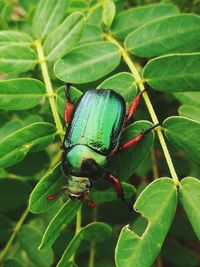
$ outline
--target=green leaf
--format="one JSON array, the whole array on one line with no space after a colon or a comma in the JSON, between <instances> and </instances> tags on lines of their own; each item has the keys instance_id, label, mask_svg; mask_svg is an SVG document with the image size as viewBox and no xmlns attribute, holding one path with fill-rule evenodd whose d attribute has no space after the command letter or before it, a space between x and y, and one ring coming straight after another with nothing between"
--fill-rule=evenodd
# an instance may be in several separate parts
<instances>
[{"instance_id":1,"label":"green leaf","mask_svg":"<svg viewBox=\"0 0 200 267\"><path fill-rule=\"evenodd\" d=\"M173 95L182 103L187 105L191 105L196 107L199 108L200 102L200 92L186 92L182 93L174 93Z\"/></svg>"},{"instance_id":2,"label":"green leaf","mask_svg":"<svg viewBox=\"0 0 200 267\"><path fill-rule=\"evenodd\" d=\"M10 46L6 46L0 47L0 72L7 73L18 73L25 72L34 68L37 62L36 52L25 46L9 45Z\"/></svg>"},{"instance_id":3,"label":"green leaf","mask_svg":"<svg viewBox=\"0 0 200 267\"><path fill-rule=\"evenodd\" d=\"M168 118L164 121L163 126L165 129L165 133L170 142L174 144L177 148L184 152L192 159L198 163L199 163L200 159L200 123L183 117L174 116Z\"/></svg>"},{"instance_id":4,"label":"green leaf","mask_svg":"<svg viewBox=\"0 0 200 267\"><path fill-rule=\"evenodd\" d=\"M178 111L180 116L188 117L189 118L200 122L200 109L194 106L186 105L182 105L179 109Z\"/></svg>"},{"instance_id":5,"label":"green leaf","mask_svg":"<svg viewBox=\"0 0 200 267\"><path fill-rule=\"evenodd\" d=\"M10 80L0 81L0 108L5 109L17 110L21 110L31 108L37 105L42 99L45 93L45 87L43 83L37 80L33 79L25 79L19 78L21 79L14 79Z\"/></svg>"},{"instance_id":6,"label":"green leaf","mask_svg":"<svg viewBox=\"0 0 200 267\"><path fill-rule=\"evenodd\" d=\"M23 225L18 235L19 240L22 247L28 255L31 260L39 267L48 267L52 265L54 260L54 257L52 249L47 250L49 251L42 252L38 251L38 247L41 237L41 236L40 232L31 226L27 225Z\"/></svg>"},{"instance_id":7,"label":"green leaf","mask_svg":"<svg viewBox=\"0 0 200 267\"><path fill-rule=\"evenodd\" d=\"M30 194L31 190L31 188L29 184L24 181L20 179L13 179L7 178L3 179L4 178L0 179L0 201L4 204L0 206L0 212L11 211L9 210L14 210L19 207L23 205L27 202L29 194Z\"/></svg>"},{"instance_id":8,"label":"green leaf","mask_svg":"<svg viewBox=\"0 0 200 267\"><path fill-rule=\"evenodd\" d=\"M29 46L30 46L32 42L32 38L28 35L22 32L14 31L0 31L0 46L16 45Z\"/></svg>"},{"instance_id":9,"label":"green leaf","mask_svg":"<svg viewBox=\"0 0 200 267\"><path fill-rule=\"evenodd\" d=\"M200 182L198 179L191 177L187 177L182 180L179 192L181 202L188 217L196 234L200 241L200 227L199 223L200 219L200 212L199 214L200 206Z\"/></svg>"},{"instance_id":10,"label":"green leaf","mask_svg":"<svg viewBox=\"0 0 200 267\"><path fill-rule=\"evenodd\" d=\"M13 223L9 218L2 214L0 214L0 244L2 245L10 236L12 232L13 228ZM0 183L1 185L2 183L0 181ZM1 181L1 178L0 180Z\"/></svg>"},{"instance_id":11,"label":"green leaf","mask_svg":"<svg viewBox=\"0 0 200 267\"><path fill-rule=\"evenodd\" d=\"M150 132L139 143L133 146L133 147L121 152L117 153L110 158L109 170L118 178L120 178L120 180L124 180L129 178L140 164L141 163L143 162L150 152L153 144L154 138L154 133ZM122 136L120 140L120 144L123 144L129 141L139 134L144 130L149 128L153 125L150 122L146 121L138 121L128 126L122 134Z\"/></svg>"},{"instance_id":12,"label":"green leaf","mask_svg":"<svg viewBox=\"0 0 200 267\"><path fill-rule=\"evenodd\" d=\"M172 180L168 178L162 178L157 180L156 180L147 187L141 194L137 200L134 206L135 210L148 220L148 225L144 232L141 236L137 235L134 231L130 229L128 225L123 228L119 237L116 249L116 254L115 258L117 267L133 267L148 267L152 265L161 248L163 242L169 229L175 213L177 201L177 194L176 189ZM144 251L148 251L148 253L144 253Z\"/></svg>"},{"instance_id":13,"label":"green leaf","mask_svg":"<svg viewBox=\"0 0 200 267\"><path fill-rule=\"evenodd\" d=\"M64 119L64 114L66 98L64 90L64 86L59 87L56 93L56 104L59 112L62 118L63 117ZM73 103L75 103L79 98L80 96L81 98L82 93L81 91L72 86L70 88L70 96Z\"/></svg>"},{"instance_id":14,"label":"green leaf","mask_svg":"<svg viewBox=\"0 0 200 267\"><path fill-rule=\"evenodd\" d=\"M119 65L121 56L119 49L116 45L108 42L96 42L94 43L90 43L79 47L73 50L65 57L57 61L55 65L54 71L56 76L61 80L67 82L79 84L82 83L87 83L98 79L104 76L109 73L113 70Z\"/></svg>"},{"instance_id":15,"label":"green leaf","mask_svg":"<svg viewBox=\"0 0 200 267\"><path fill-rule=\"evenodd\" d=\"M71 2L70 0L68 11L67 9L68 13L71 13L76 11L80 11L82 12L86 11L89 7L88 3L83 0L72 0Z\"/></svg>"},{"instance_id":16,"label":"green leaf","mask_svg":"<svg viewBox=\"0 0 200 267\"><path fill-rule=\"evenodd\" d=\"M56 267L65 267L69 265L67 265L72 256L73 256L80 245L82 240L83 228L82 230L78 232L79 233L75 235L67 247L62 256Z\"/></svg>"},{"instance_id":17,"label":"green leaf","mask_svg":"<svg viewBox=\"0 0 200 267\"><path fill-rule=\"evenodd\" d=\"M79 45L82 45L88 43L96 42L101 40L102 38L103 33L102 32L99 28L93 25L87 24L85 28L84 29L83 33L79 42Z\"/></svg>"},{"instance_id":18,"label":"green leaf","mask_svg":"<svg viewBox=\"0 0 200 267\"><path fill-rule=\"evenodd\" d=\"M111 235L112 231L112 227L109 225L105 223L98 222L94 222L87 225L83 228L82 238L85 240L92 242L100 242L106 239Z\"/></svg>"},{"instance_id":19,"label":"green leaf","mask_svg":"<svg viewBox=\"0 0 200 267\"><path fill-rule=\"evenodd\" d=\"M110 77L101 83L97 88L102 89L112 89L116 92L123 96L123 97L125 100L125 101L130 103L136 95L137 93L137 87L133 76L129 73L125 72L121 72Z\"/></svg>"},{"instance_id":20,"label":"green leaf","mask_svg":"<svg viewBox=\"0 0 200 267\"><path fill-rule=\"evenodd\" d=\"M57 267L66 267L68 262L75 253L81 243L81 242L83 239L96 242L101 241L107 238L111 235L112 231L112 228L107 224L99 222L96 222L89 224L80 230L74 237L69 244L64 253L62 256L61 260L58 263Z\"/></svg>"},{"instance_id":21,"label":"green leaf","mask_svg":"<svg viewBox=\"0 0 200 267\"><path fill-rule=\"evenodd\" d=\"M105 0L103 4L103 11L102 18L105 25L109 27L112 25L113 20L115 16L116 9L115 4L113 1L114 0Z\"/></svg>"},{"instance_id":22,"label":"green leaf","mask_svg":"<svg viewBox=\"0 0 200 267\"><path fill-rule=\"evenodd\" d=\"M123 39L131 32L139 27L140 27L145 24L161 18L174 15L178 13L179 12L176 6L169 4L151 4L153 5L140 6L142 7L131 8L127 10L122 12L118 15L116 17L111 28L112 31L118 38Z\"/></svg>"},{"instance_id":23,"label":"green leaf","mask_svg":"<svg viewBox=\"0 0 200 267\"><path fill-rule=\"evenodd\" d=\"M18 260L10 258L6 259L3 263L3 267L23 267L23 263L22 265Z\"/></svg>"},{"instance_id":24,"label":"green leaf","mask_svg":"<svg viewBox=\"0 0 200 267\"><path fill-rule=\"evenodd\" d=\"M200 38L200 17L190 14L185 14L181 15L178 15L154 21L139 28L128 35L125 41L125 46L132 54L143 57L151 57L163 55L168 53L179 52L194 52L199 51L200 45L199 46Z\"/></svg>"},{"instance_id":25,"label":"green leaf","mask_svg":"<svg viewBox=\"0 0 200 267\"><path fill-rule=\"evenodd\" d=\"M159 57L148 62L143 71L143 77L150 86L156 90L170 92L198 91L200 90L200 53L194 53L192 54L184 54L170 55Z\"/></svg>"},{"instance_id":26,"label":"green leaf","mask_svg":"<svg viewBox=\"0 0 200 267\"><path fill-rule=\"evenodd\" d=\"M57 27L58 27L66 15L67 11L67 8L69 4L69 1L63 0L40 0L39 4L36 11L33 22L33 32L37 38L38 37L39 37L43 39L45 37Z\"/></svg>"},{"instance_id":27,"label":"green leaf","mask_svg":"<svg viewBox=\"0 0 200 267\"><path fill-rule=\"evenodd\" d=\"M171 240L167 241L162 250L162 254L161 255L164 259L164 260L168 262L174 266L179 267L196 267L199 265L199 261L197 257L193 251L185 246L178 243L177 241L173 240L174 241Z\"/></svg>"},{"instance_id":28,"label":"green leaf","mask_svg":"<svg viewBox=\"0 0 200 267\"><path fill-rule=\"evenodd\" d=\"M47 60L52 61L54 61L68 53L69 51L77 45L83 32L85 25L85 20L84 15L79 12L74 12L74 13L68 16L63 23L52 32L47 38L44 43L44 51L47 56Z\"/></svg>"},{"instance_id":29,"label":"green leaf","mask_svg":"<svg viewBox=\"0 0 200 267\"><path fill-rule=\"evenodd\" d=\"M11 120L13 121L9 121L2 126L4 127L1 127L0 132L0 140L1 140L9 135L13 133L13 132L18 130L24 126L22 121L18 120Z\"/></svg>"},{"instance_id":30,"label":"green leaf","mask_svg":"<svg viewBox=\"0 0 200 267\"><path fill-rule=\"evenodd\" d=\"M29 210L33 213L37 214L42 213L46 211L50 208L55 205L55 204L59 198L53 201L49 201L47 200L48 196L52 195L59 191L65 184L66 183L66 179L63 175L61 169L60 163L59 163L49 172L44 176L36 186L32 192L30 197L29 204Z\"/></svg>"},{"instance_id":31,"label":"green leaf","mask_svg":"<svg viewBox=\"0 0 200 267\"><path fill-rule=\"evenodd\" d=\"M98 190L94 188L93 189L90 194L91 199L96 203L103 203L116 200L119 199L114 189L115 188L109 188L105 190ZM122 186L125 194L125 199L127 199L133 197L136 193L136 189L134 186L124 182L122 182Z\"/></svg>"},{"instance_id":32,"label":"green leaf","mask_svg":"<svg viewBox=\"0 0 200 267\"><path fill-rule=\"evenodd\" d=\"M7 167L15 164L22 160L26 155L29 151L32 152L40 151L53 141L55 133L55 127L51 124L47 123L39 122L20 129L12 133L0 141L0 167Z\"/></svg>"},{"instance_id":33,"label":"green leaf","mask_svg":"<svg viewBox=\"0 0 200 267\"><path fill-rule=\"evenodd\" d=\"M41 250L45 250L51 247L52 245L56 240L59 236L63 225L65 225L69 224L76 215L80 207L81 203L80 201L76 201L68 200L64 205L58 212L52 220L48 226L45 232L40 245L39 249Z\"/></svg>"}]
</instances>

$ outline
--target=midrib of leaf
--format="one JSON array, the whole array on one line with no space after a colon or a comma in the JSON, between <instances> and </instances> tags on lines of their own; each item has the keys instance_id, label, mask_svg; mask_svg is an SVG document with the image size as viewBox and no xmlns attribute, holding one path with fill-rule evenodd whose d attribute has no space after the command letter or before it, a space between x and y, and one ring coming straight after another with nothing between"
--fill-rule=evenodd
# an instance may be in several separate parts
<instances>
[{"instance_id":1,"label":"midrib of leaf","mask_svg":"<svg viewBox=\"0 0 200 267\"><path fill-rule=\"evenodd\" d=\"M5 58L0 58L0 64L1 62L16 63L16 61L18 65L21 64L34 63L38 62L36 60L32 60L26 59L28 60L24 59L17 59L19 58L15 59L11 59L7 58L9 59Z\"/></svg>"},{"instance_id":2,"label":"midrib of leaf","mask_svg":"<svg viewBox=\"0 0 200 267\"><path fill-rule=\"evenodd\" d=\"M53 10L53 12L51 12L51 14L49 18L47 24L46 22L45 27L42 33L44 35L45 35L50 24L51 23L53 22L51 21L53 16L56 14L57 10L57 8L60 4L60 0L57 0L57 4L55 6Z\"/></svg>"},{"instance_id":3,"label":"midrib of leaf","mask_svg":"<svg viewBox=\"0 0 200 267\"><path fill-rule=\"evenodd\" d=\"M81 18L77 24L77 22L73 23L75 24L75 28L74 25L72 27L69 32L68 32L66 37L62 39L63 40L59 43L57 44L59 45L55 46L53 50L52 49L49 55L48 53L48 57L52 57L50 56L55 53L54 51L59 49L61 47L62 49L63 43L65 43L68 38L69 40L74 30L78 28L77 27L81 24L83 18Z\"/></svg>"},{"instance_id":4,"label":"midrib of leaf","mask_svg":"<svg viewBox=\"0 0 200 267\"><path fill-rule=\"evenodd\" d=\"M84 62L84 61L75 66L71 67L73 66L70 67L70 71L68 69L68 73L69 72L74 72L80 69L80 67L87 67L94 63L99 62L97 63L104 61L104 59L110 60L108 59L113 57L112 56L116 54L115 50L114 52L110 52L108 56L108 54L99 56L100 57L91 58L91 59Z\"/></svg>"},{"instance_id":5,"label":"midrib of leaf","mask_svg":"<svg viewBox=\"0 0 200 267\"><path fill-rule=\"evenodd\" d=\"M171 33L167 35L164 33L163 32L161 36L155 37L154 35L149 39L144 41L146 42L142 45L140 45L141 39L140 42L137 44L139 45L129 46L129 50L134 49L143 48L149 45L151 45L155 43L156 42L164 43L166 40L166 39L175 37L178 38L179 38L179 35L183 35L183 32L185 35L189 35L194 32L194 29L191 30L189 29L186 31ZM187 38L187 44L184 45L190 44L191 40ZM199 28L196 29L199 33ZM181 43L179 46L180 47L182 47ZM193 38L195 41L197 40ZM130 35L129 39L131 37ZM177 50L177 47L176 48Z\"/></svg>"},{"instance_id":6,"label":"midrib of leaf","mask_svg":"<svg viewBox=\"0 0 200 267\"><path fill-rule=\"evenodd\" d=\"M156 77L152 77L144 80L149 81L153 80L156 81L154 80L158 81L167 79L171 78L175 79L174 78L180 79L181 78L188 78L188 77L190 78L192 76L196 77L196 76L200 78L200 72L196 73L193 73L191 74L187 72L183 72L183 73L178 74L164 75L166 76Z\"/></svg>"}]
</instances>

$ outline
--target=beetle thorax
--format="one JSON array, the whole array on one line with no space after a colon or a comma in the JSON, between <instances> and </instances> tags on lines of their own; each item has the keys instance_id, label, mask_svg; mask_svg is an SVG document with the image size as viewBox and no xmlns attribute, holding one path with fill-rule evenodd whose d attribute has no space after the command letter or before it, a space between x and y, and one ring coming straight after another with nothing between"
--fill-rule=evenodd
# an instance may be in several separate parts
<instances>
[{"instance_id":1,"label":"beetle thorax","mask_svg":"<svg viewBox=\"0 0 200 267\"><path fill-rule=\"evenodd\" d=\"M103 155L95 151L89 147L84 145L77 145L73 147L68 151L64 153L63 157L63 161L66 167L67 171L69 175L73 175L77 177L86 177L93 180L94 181L102 177L105 173L106 166L107 160L106 156Z\"/></svg>"}]
</instances>

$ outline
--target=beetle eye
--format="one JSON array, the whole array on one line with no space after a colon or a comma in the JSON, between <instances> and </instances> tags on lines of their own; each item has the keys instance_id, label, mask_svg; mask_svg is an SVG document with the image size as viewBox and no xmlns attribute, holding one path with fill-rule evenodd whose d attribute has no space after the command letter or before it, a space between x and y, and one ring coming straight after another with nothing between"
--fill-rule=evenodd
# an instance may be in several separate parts
<instances>
[{"instance_id":1,"label":"beetle eye","mask_svg":"<svg viewBox=\"0 0 200 267\"><path fill-rule=\"evenodd\" d=\"M86 182L85 180L86 188L89 189L91 188L91 183L88 179Z\"/></svg>"}]
</instances>

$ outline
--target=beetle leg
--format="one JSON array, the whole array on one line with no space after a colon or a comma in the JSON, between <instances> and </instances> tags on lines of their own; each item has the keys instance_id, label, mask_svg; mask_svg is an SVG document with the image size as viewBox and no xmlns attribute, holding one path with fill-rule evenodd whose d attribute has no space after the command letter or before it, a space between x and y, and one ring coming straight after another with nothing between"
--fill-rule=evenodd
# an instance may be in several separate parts
<instances>
[{"instance_id":1,"label":"beetle leg","mask_svg":"<svg viewBox=\"0 0 200 267\"><path fill-rule=\"evenodd\" d=\"M50 201L55 200L58 195L62 192L66 190L67 190L68 187L66 186L64 187L59 191L55 193L54 194L47 197L47 200Z\"/></svg>"},{"instance_id":2,"label":"beetle leg","mask_svg":"<svg viewBox=\"0 0 200 267\"><path fill-rule=\"evenodd\" d=\"M88 198L87 194L85 194L83 198L83 201L84 199L87 203L89 207L95 208L96 207L96 203Z\"/></svg>"},{"instance_id":3,"label":"beetle leg","mask_svg":"<svg viewBox=\"0 0 200 267\"><path fill-rule=\"evenodd\" d=\"M131 140L124 144L119 147L117 151L121 151L129 149L131 147L136 144L143 139L144 136L149 132L160 125L159 123L157 124L156 124L149 128L145 130L141 133L135 137Z\"/></svg>"},{"instance_id":4,"label":"beetle leg","mask_svg":"<svg viewBox=\"0 0 200 267\"><path fill-rule=\"evenodd\" d=\"M65 109L64 118L66 126L67 125L70 119L74 106L73 102L72 102L69 90L71 86L71 84L67 83L65 86L65 94L66 98Z\"/></svg>"},{"instance_id":5,"label":"beetle leg","mask_svg":"<svg viewBox=\"0 0 200 267\"><path fill-rule=\"evenodd\" d=\"M134 114L140 102L142 95L145 90L145 89L139 93L133 100L132 104L131 104L129 109L127 115L126 114L125 126L127 125Z\"/></svg>"},{"instance_id":6,"label":"beetle leg","mask_svg":"<svg viewBox=\"0 0 200 267\"><path fill-rule=\"evenodd\" d=\"M112 183L116 192L117 196L127 205L130 211L133 211L132 205L125 200L124 195L124 191L122 186L119 180L111 174L109 174L105 176L104 179L105 179Z\"/></svg>"}]
</instances>

